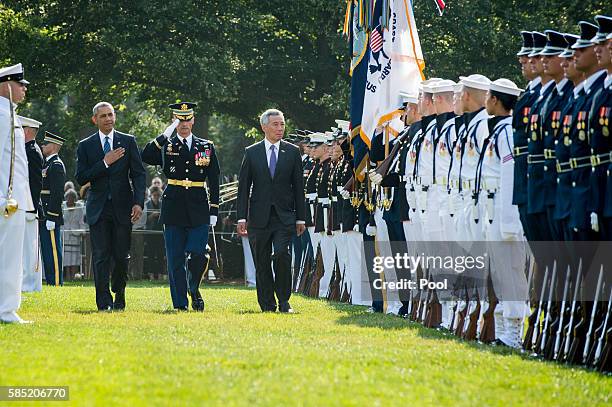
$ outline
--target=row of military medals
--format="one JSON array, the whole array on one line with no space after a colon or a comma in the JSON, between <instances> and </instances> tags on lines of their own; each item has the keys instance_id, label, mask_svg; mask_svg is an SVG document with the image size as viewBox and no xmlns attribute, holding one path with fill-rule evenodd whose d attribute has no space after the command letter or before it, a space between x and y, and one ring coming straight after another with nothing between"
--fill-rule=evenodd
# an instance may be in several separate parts
<instances>
[{"instance_id":1,"label":"row of military medals","mask_svg":"<svg viewBox=\"0 0 612 407\"><path fill-rule=\"evenodd\" d=\"M210 151L208 148L204 153L200 152L197 152L194 157L194 162L196 166L208 166L210 163ZM173 152L172 144L168 144L167 151L167 153L172 154Z\"/></svg>"},{"instance_id":2,"label":"row of military medals","mask_svg":"<svg viewBox=\"0 0 612 407\"><path fill-rule=\"evenodd\" d=\"M609 132L609 120L610 112L611 108L602 106L600 110L599 119L599 123L602 127L602 132L603 136L608 137L610 133Z\"/></svg>"}]
</instances>

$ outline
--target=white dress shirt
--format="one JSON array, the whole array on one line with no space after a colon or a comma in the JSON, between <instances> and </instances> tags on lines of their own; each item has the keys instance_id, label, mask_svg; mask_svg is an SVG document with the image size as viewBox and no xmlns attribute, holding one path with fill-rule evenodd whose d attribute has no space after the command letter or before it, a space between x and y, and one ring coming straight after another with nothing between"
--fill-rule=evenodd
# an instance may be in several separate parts
<instances>
[{"instance_id":1,"label":"white dress shirt","mask_svg":"<svg viewBox=\"0 0 612 407\"><path fill-rule=\"evenodd\" d=\"M185 143L184 142L185 139L187 142L187 146L190 151L193 141L193 135L191 134L186 138L181 137L183 136L178 136L181 143Z\"/></svg>"}]
</instances>

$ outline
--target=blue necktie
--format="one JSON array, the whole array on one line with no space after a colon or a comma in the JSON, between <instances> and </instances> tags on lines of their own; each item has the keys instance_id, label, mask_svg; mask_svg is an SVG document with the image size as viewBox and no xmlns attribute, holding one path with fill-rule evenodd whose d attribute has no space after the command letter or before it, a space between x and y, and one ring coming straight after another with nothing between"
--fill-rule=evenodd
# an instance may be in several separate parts
<instances>
[{"instance_id":1,"label":"blue necktie","mask_svg":"<svg viewBox=\"0 0 612 407\"><path fill-rule=\"evenodd\" d=\"M275 146L273 145L270 146L271 153L269 165L269 169L271 177L274 177L275 170L277 161L277 159L275 151Z\"/></svg>"},{"instance_id":2,"label":"blue necktie","mask_svg":"<svg viewBox=\"0 0 612 407\"><path fill-rule=\"evenodd\" d=\"M106 135L104 144L103 149L105 156L111 149L111 148L109 140L110 140L108 136L107 137ZM110 189L110 184L109 186L109 190L107 195L107 199L111 201L112 197Z\"/></svg>"}]
</instances>

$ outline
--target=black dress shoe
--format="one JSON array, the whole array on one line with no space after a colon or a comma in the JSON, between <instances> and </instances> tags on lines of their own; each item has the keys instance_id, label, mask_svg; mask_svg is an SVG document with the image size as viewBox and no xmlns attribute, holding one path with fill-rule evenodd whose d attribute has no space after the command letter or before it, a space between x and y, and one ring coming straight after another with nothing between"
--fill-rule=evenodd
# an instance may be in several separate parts
<instances>
[{"instance_id":1,"label":"black dress shoe","mask_svg":"<svg viewBox=\"0 0 612 407\"><path fill-rule=\"evenodd\" d=\"M193 310L199 312L203 312L204 310L204 302L199 291L199 290L196 292L191 294L192 302L192 306Z\"/></svg>"},{"instance_id":2,"label":"black dress shoe","mask_svg":"<svg viewBox=\"0 0 612 407\"><path fill-rule=\"evenodd\" d=\"M107 306L102 307L97 310L100 312L112 312L113 308L111 305L107 305Z\"/></svg>"},{"instance_id":3,"label":"black dress shoe","mask_svg":"<svg viewBox=\"0 0 612 407\"><path fill-rule=\"evenodd\" d=\"M125 300L125 290L124 292L123 290L116 293L114 302L113 307L116 310L124 310L126 305Z\"/></svg>"},{"instance_id":4,"label":"black dress shoe","mask_svg":"<svg viewBox=\"0 0 612 407\"><path fill-rule=\"evenodd\" d=\"M284 313L294 313L294 310L293 310L288 302L284 302L279 304L279 312Z\"/></svg>"}]
</instances>

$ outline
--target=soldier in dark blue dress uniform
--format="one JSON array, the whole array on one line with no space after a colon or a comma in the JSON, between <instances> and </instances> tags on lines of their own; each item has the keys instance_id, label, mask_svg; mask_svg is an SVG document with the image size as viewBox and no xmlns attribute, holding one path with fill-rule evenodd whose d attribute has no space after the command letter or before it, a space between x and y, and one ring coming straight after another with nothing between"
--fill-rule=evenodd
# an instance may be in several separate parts
<instances>
[{"instance_id":1,"label":"soldier in dark blue dress uniform","mask_svg":"<svg viewBox=\"0 0 612 407\"><path fill-rule=\"evenodd\" d=\"M555 87L555 82L552 76L544 71L542 51L546 48L528 55L537 75L541 77L541 86L538 97L531 107L529 117L528 147L527 168L527 208L529 228L533 241L549 241L553 239L546 217L546 211L544 191L544 153L542 123L542 115L544 107L548 101ZM539 46L542 34L546 44L547 36L540 33L534 32L534 43ZM549 46L547 52L552 52Z\"/></svg>"},{"instance_id":2,"label":"soldier in dark blue dress uniform","mask_svg":"<svg viewBox=\"0 0 612 407\"><path fill-rule=\"evenodd\" d=\"M611 162L607 168L606 177L607 177L606 184L606 195L604 209L603 213L605 226L608 231L612 230L612 162ZM612 112L612 108L607 111L607 116L598 119L598 123L602 118L606 129L605 131L602 125L602 131L609 134L610 130L610 123L612 120L611 114ZM610 95L612 92L612 80L610 74L604 83L607 90L608 98L608 106L610 106ZM612 33L607 35L605 43L608 49L608 53L612 55ZM610 159L612 160L612 152Z\"/></svg>"},{"instance_id":3,"label":"soldier in dark blue dress uniform","mask_svg":"<svg viewBox=\"0 0 612 407\"><path fill-rule=\"evenodd\" d=\"M598 65L594 50L594 44L591 40L597 33L598 27L586 21L579 22L581 33L580 39L571 47L575 50L576 68L586 75L583 94L576 100L574 111L574 119L570 131L570 162L572 169L572 182L571 207L569 225L573 230L573 239L581 241L600 240L599 232L592 228L593 219L588 210L590 195L590 175L592 171L591 162L591 148L589 140L588 127L590 111L594 97L603 86L607 72Z\"/></svg>"},{"instance_id":4,"label":"soldier in dark blue dress uniform","mask_svg":"<svg viewBox=\"0 0 612 407\"><path fill-rule=\"evenodd\" d=\"M525 235L528 240L534 240L530 228L529 218L527 212L527 162L529 130L531 106L533 105L539 96L539 92L541 87L541 79L533 70L529 60L529 55L540 52L543 48L542 40L546 41L544 35L539 33L535 35L539 41L536 47L534 43L534 33L526 31L521 32L523 40L523 45L521 49L517 54L521 68L523 77L530 81L525 91L518 100L513 111L513 118L512 122L513 130L514 154L515 165L514 168L514 177L513 204L518 206L521 221Z\"/></svg>"},{"instance_id":5,"label":"soldier in dark blue dress uniform","mask_svg":"<svg viewBox=\"0 0 612 407\"><path fill-rule=\"evenodd\" d=\"M603 85L593 97L593 101L589 113L589 137L591 149L591 162L592 170L590 176L590 196L588 209L591 214L591 228L600 231L600 240L612 240L612 231L608 222L602 221L605 203L607 170L610 163L610 153L612 149L612 143L609 128L610 111L612 110L612 92L610 88L611 80L609 74ZM612 18L605 16L599 15L595 18L599 26L597 34L591 41L596 44L594 49L600 68L606 69L608 73L612 72L612 65L609 50L606 43L612 41L605 38L612 32Z\"/></svg>"},{"instance_id":6,"label":"soldier in dark blue dress uniform","mask_svg":"<svg viewBox=\"0 0 612 407\"><path fill-rule=\"evenodd\" d=\"M194 111L195 103L183 102L168 106L173 110L175 121L159 136L147 144L142 153L142 160L151 165L160 165L169 182L163 194L160 222L164 224L164 233L171 295L174 308L180 311L186 311L188 307L187 291L191 297L193 310L204 311L204 302L199 290L201 279L207 268L209 259L206 250L209 231L209 226L214 226L217 220L219 197L219 162L212 142L195 136L191 132L194 122Z\"/></svg>"},{"instance_id":7,"label":"soldier in dark blue dress uniform","mask_svg":"<svg viewBox=\"0 0 612 407\"><path fill-rule=\"evenodd\" d=\"M574 62L574 51L570 47L580 38L572 34L563 34L567 45L566 50L561 55L564 59L562 65L564 72L564 76L570 80L573 84L572 92L569 92L568 98L565 103L561 108L559 115L559 124L551 124L551 126L559 126L555 138L555 163L557 177L556 182L554 212L554 221L562 232L563 240L567 241L572 240L572 234L569 225L569 217L571 206L571 202L567 198L571 193L571 187L570 142L569 134L573 118L573 109L575 102L581 94L584 83L584 74L576 70Z\"/></svg>"},{"instance_id":8,"label":"soldier in dark blue dress uniform","mask_svg":"<svg viewBox=\"0 0 612 407\"><path fill-rule=\"evenodd\" d=\"M564 76L562 65L565 59L561 56L565 50L567 45L563 34L547 29L546 34L548 39L546 47L542 52L545 73L553 78L555 85L547 101L544 105L540 115L540 124L539 139L542 143L544 159L543 170L543 186L542 191L547 221L551 234L551 239L557 241L564 240L563 226L554 219L555 205L557 177L555 155L555 146L557 142L561 125L561 110L566 104L572 95L573 83Z\"/></svg>"},{"instance_id":9,"label":"soldier in dark blue dress uniform","mask_svg":"<svg viewBox=\"0 0 612 407\"><path fill-rule=\"evenodd\" d=\"M62 244L61 225L63 225L62 204L64 195L65 167L58 154L65 140L64 138L45 131L42 149L45 160L43 167L43 183L41 193L41 199L45 220L40 222L41 255L43 262L46 284L56 286L63 285Z\"/></svg>"}]
</instances>

